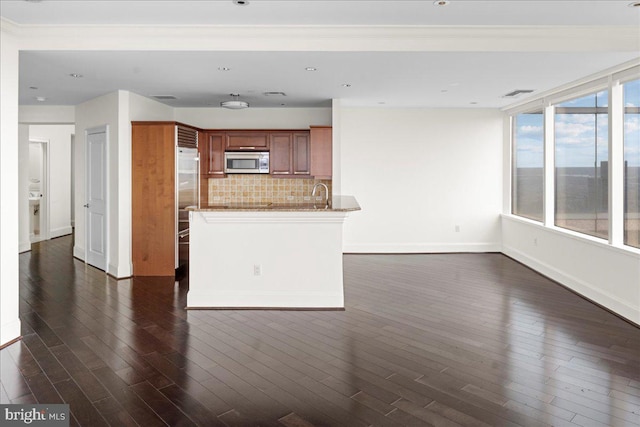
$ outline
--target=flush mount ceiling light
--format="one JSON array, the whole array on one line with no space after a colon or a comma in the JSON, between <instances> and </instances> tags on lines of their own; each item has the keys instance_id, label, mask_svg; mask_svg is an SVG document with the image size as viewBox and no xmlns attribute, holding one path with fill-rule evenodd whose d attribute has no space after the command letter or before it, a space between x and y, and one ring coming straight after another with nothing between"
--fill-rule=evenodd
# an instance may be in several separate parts
<instances>
[{"instance_id":1,"label":"flush mount ceiling light","mask_svg":"<svg viewBox=\"0 0 640 427\"><path fill-rule=\"evenodd\" d=\"M230 94L230 95L233 99L228 101L224 101L220 103L220 106L224 108L231 109L244 109L249 107L248 103L244 101L241 101L238 99L240 95L238 94Z\"/></svg>"},{"instance_id":2,"label":"flush mount ceiling light","mask_svg":"<svg viewBox=\"0 0 640 427\"><path fill-rule=\"evenodd\" d=\"M72 73L68 75L71 77L76 78L81 78L84 76L81 74L76 73Z\"/></svg>"},{"instance_id":3,"label":"flush mount ceiling light","mask_svg":"<svg viewBox=\"0 0 640 427\"><path fill-rule=\"evenodd\" d=\"M317 68L313 67L306 67L305 70L308 71L317 71Z\"/></svg>"},{"instance_id":4,"label":"flush mount ceiling light","mask_svg":"<svg viewBox=\"0 0 640 427\"><path fill-rule=\"evenodd\" d=\"M439 1L435 1L432 3L436 6L446 6L450 4L450 1L448 0L437 0Z\"/></svg>"},{"instance_id":5,"label":"flush mount ceiling light","mask_svg":"<svg viewBox=\"0 0 640 427\"><path fill-rule=\"evenodd\" d=\"M218 70L221 71L230 71L231 69L227 67L218 67Z\"/></svg>"}]
</instances>

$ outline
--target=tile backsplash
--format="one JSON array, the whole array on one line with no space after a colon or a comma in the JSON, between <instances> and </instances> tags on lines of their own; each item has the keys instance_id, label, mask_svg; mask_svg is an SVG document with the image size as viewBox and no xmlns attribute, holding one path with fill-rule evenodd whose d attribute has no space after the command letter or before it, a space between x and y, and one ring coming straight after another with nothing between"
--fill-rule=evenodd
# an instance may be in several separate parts
<instances>
[{"instance_id":1,"label":"tile backsplash","mask_svg":"<svg viewBox=\"0 0 640 427\"><path fill-rule=\"evenodd\" d=\"M209 179L208 188L208 199L210 205L233 203L301 203L309 201L314 185L319 182L327 185L331 195L331 180L301 179L275 178L268 175L239 174L230 175L223 179ZM316 194L324 199L324 189Z\"/></svg>"}]
</instances>

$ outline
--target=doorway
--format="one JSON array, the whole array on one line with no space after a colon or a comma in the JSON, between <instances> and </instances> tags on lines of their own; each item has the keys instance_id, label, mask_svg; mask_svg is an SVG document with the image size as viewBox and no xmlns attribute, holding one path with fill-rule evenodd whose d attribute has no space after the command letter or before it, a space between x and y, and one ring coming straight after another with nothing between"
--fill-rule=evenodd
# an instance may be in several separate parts
<instances>
[{"instance_id":1,"label":"doorway","mask_svg":"<svg viewBox=\"0 0 640 427\"><path fill-rule=\"evenodd\" d=\"M50 238L49 223L49 201L50 197L49 186L49 140L29 140L29 155L28 180L29 202L29 239L31 243L42 241Z\"/></svg>"}]
</instances>

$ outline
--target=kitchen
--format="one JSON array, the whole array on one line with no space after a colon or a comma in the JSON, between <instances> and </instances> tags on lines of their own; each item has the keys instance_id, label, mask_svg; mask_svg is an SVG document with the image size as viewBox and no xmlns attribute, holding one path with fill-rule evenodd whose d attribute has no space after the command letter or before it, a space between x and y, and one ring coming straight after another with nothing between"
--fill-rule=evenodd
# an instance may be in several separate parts
<instances>
[{"instance_id":1,"label":"kitchen","mask_svg":"<svg viewBox=\"0 0 640 427\"><path fill-rule=\"evenodd\" d=\"M331 182L332 137L330 126L311 126L309 130L204 130L172 122L132 122L132 240L133 274L137 276L163 276L189 273L188 308L228 308L232 307L271 308L340 308L344 306L342 272L342 227L348 213L361 209L354 197L330 194Z\"/></svg>"}]
</instances>

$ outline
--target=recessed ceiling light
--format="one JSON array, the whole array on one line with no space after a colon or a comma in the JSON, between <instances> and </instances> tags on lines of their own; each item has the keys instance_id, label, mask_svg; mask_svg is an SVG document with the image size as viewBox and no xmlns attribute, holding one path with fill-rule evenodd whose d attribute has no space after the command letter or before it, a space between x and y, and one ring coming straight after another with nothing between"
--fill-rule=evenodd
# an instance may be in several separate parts
<instances>
[{"instance_id":1,"label":"recessed ceiling light","mask_svg":"<svg viewBox=\"0 0 640 427\"><path fill-rule=\"evenodd\" d=\"M436 6L446 6L450 4L450 1L446 0L437 0L439 1L435 1L432 3Z\"/></svg>"},{"instance_id":2,"label":"recessed ceiling light","mask_svg":"<svg viewBox=\"0 0 640 427\"><path fill-rule=\"evenodd\" d=\"M630 3L627 5L630 7L640 7L640 2L638 1Z\"/></svg>"},{"instance_id":3,"label":"recessed ceiling light","mask_svg":"<svg viewBox=\"0 0 640 427\"><path fill-rule=\"evenodd\" d=\"M38 102L42 102L46 101L46 98L41 96L39 96L35 98Z\"/></svg>"},{"instance_id":4,"label":"recessed ceiling light","mask_svg":"<svg viewBox=\"0 0 640 427\"><path fill-rule=\"evenodd\" d=\"M249 4L249 1L247 0L233 0L233 3L240 6L245 6Z\"/></svg>"},{"instance_id":5,"label":"recessed ceiling light","mask_svg":"<svg viewBox=\"0 0 640 427\"><path fill-rule=\"evenodd\" d=\"M68 75L71 77L76 78L81 78L84 76L81 74L76 73L72 73Z\"/></svg>"},{"instance_id":6,"label":"recessed ceiling light","mask_svg":"<svg viewBox=\"0 0 640 427\"><path fill-rule=\"evenodd\" d=\"M341 85L341 86L346 88L351 87L351 84L345 84L347 83Z\"/></svg>"},{"instance_id":7,"label":"recessed ceiling light","mask_svg":"<svg viewBox=\"0 0 640 427\"><path fill-rule=\"evenodd\" d=\"M30 86L29 89L33 90L37 90L39 88L35 86Z\"/></svg>"},{"instance_id":8,"label":"recessed ceiling light","mask_svg":"<svg viewBox=\"0 0 640 427\"><path fill-rule=\"evenodd\" d=\"M475 105L479 103L477 102L473 101L469 103L472 105Z\"/></svg>"},{"instance_id":9,"label":"recessed ceiling light","mask_svg":"<svg viewBox=\"0 0 640 427\"><path fill-rule=\"evenodd\" d=\"M308 71L317 71L317 68L313 67L306 67L305 70Z\"/></svg>"},{"instance_id":10,"label":"recessed ceiling light","mask_svg":"<svg viewBox=\"0 0 640 427\"><path fill-rule=\"evenodd\" d=\"M227 67L218 67L218 70L221 71L230 71L231 69Z\"/></svg>"}]
</instances>

